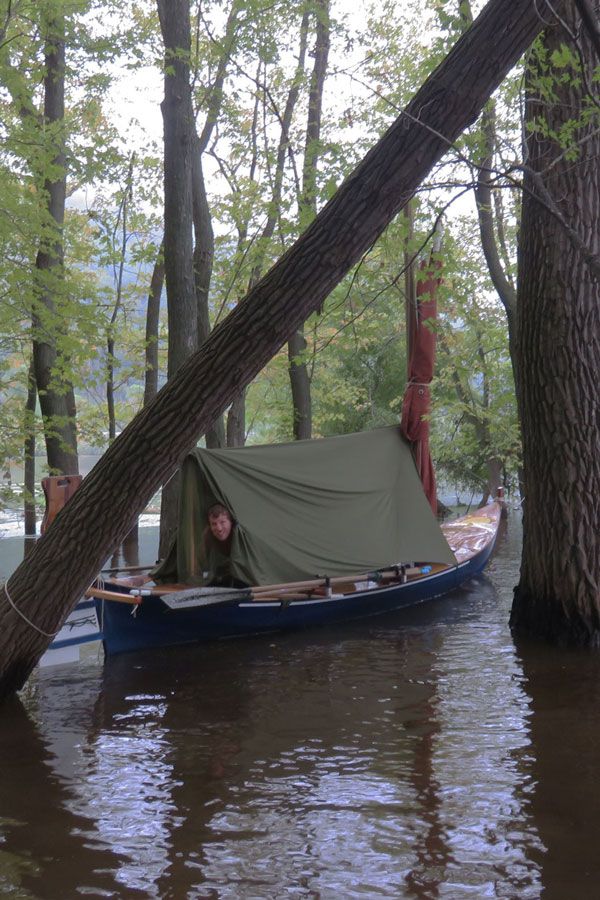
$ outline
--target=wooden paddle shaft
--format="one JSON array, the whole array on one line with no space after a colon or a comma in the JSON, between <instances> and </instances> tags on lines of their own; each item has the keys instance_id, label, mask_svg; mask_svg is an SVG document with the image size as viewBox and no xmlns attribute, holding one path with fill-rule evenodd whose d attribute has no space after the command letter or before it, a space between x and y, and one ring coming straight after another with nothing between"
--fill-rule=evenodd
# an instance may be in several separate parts
<instances>
[{"instance_id":1,"label":"wooden paddle shaft","mask_svg":"<svg viewBox=\"0 0 600 900\"><path fill-rule=\"evenodd\" d=\"M338 576L329 579L321 578L310 580L278 584L254 586L250 588L253 594L271 593L282 590L290 590L307 589L322 587L330 585L349 583L368 580L373 577L373 572L369 573L361 573L352 575ZM391 574L395 574L395 569L390 568L378 571L378 575Z\"/></svg>"},{"instance_id":2,"label":"wooden paddle shaft","mask_svg":"<svg viewBox=\"0 0 600 900\"><path fill-rule=\"evenodd\" d=\"M142 596L126 594L94 588L93 587L86 589L85 596L89 598L100 599L131 604L136 606L142 603Z\"/></svg>"}]
</instances>

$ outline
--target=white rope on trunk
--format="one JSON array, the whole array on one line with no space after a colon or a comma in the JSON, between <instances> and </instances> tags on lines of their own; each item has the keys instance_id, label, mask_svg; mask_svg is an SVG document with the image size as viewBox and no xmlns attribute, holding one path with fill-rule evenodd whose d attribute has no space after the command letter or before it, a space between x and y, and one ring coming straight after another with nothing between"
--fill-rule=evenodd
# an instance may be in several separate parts
<instances>
[{"instance_id":1,"label":"white rope on trunk","mask_svg":"<svg viewBox=\"0 0 600 900\"><path fill-rule=\"evenodd\" d=\"M45 637L54 638L59 633L60 629L53 633L46 632L33 623L15 604L10 596L8 589L8 579L3 586L3 590L10 605L19 616L31 627L36 631Z\"/></svg>"}]
</instances>

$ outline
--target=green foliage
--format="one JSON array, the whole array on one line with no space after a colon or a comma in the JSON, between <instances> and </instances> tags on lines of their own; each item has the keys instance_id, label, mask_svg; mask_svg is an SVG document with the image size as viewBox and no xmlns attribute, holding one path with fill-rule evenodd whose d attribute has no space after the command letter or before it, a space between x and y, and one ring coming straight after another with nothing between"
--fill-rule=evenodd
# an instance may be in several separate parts
<instances>
[{"instance_id":1,"label":"green foliage","mask_svg":"<svg viewBox=\"0 0 600 900\"><path fill-rule=\"evenodd\" d=\"M498 462L507 479L516 481L520 459L520 442L512 368L508 350L504 312L492 290L476 239L476 232L472 222L465 218L446 234L444 252L444 284L440 292L437 375L433 384L432 451L439 472L445 482L473 490L486 490L490 464Z\"/></svg>"},{"instance_id":2,"label":"green foliage","mask_svg":"<svg viewBox=\"0 0 600 900\"><path fill-rule=\"evenodd\" d=\"M67 106L63 126L40 129L43 62L41 15L51 7L23 1L12 7L6 39L0 42L0 292L0 388L6 396L0 442L0 461L20 456L32 315L36 286L32 273L40 237L53 234L44 212L44 179L60 175L53 160L61 127L66 134L69 202L64 229L65 259L59 282L41 284L56 296L55 309L42 312L40 326L62 351L56 384L71 380L77 392L79 436L85 447L106 445L107 337L114 339L117 431L141 406L145 339L145 300L161 234L161 149L155 142L157 128L146 130L121 111L138 80L155 85L155 107L159 105L164 59L154 0L126 4L77 0L64 5L67 39ZM259 271L263 273L299 235L299 201L310 71L316 23L315 4L259 0L192 3L192 88L200 132L206 123L213 126L203 161L217 246L209 301L213 325L243 297ZM385 2L368 4L359 20L339 2L332 8L332 45L315 184L319 209L398 113L465 26L463 2ZM441 333L449 351L440 350L432 444L444 475L463 484L480 484L489 457L499 458L511 473L518 462L518 437L503 315L493 302L471 212L446 238ZM326 435L399 422L406 375L404 283L405 222L401 216L306 324L306 362L312 381L314 434ZM412 251L419 253L440 209L472 179L473 166L486 154L482 132L478 125L468 132L420 192ZM282 350L247 390L248 439L255 441L286 440L293 434L287 354ZM504 84L496 103L497 144L493 163L499 167L514 161L518 139L518 73ZM512 268L519 207L507 187L511 179L498 177L496 199L504 199L506 266ZM280 198L272 204L283 113L292 87L299 95L288 134ZM309 27L305 67L298 72L301 21L308 7ZM574 74L576 61L563 53L551 61L555 71ZM276 226L265 237L265 225L274 215ZM164 378L164 322L160 342ZM10 6L0 4L0 22Z\"/></svg>"}]
</instances>

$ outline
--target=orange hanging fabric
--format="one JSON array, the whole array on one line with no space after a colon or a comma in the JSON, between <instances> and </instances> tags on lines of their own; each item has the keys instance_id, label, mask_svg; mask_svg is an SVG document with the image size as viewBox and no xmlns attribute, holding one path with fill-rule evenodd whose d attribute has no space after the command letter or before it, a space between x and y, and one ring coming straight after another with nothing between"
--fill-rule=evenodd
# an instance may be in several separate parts
<instances>
[{"instance_id":1,"label":"orange hanging fabric","mask_svg":"<svg viewBox=\"0 0 600 900\"><path fill-rule=\"evenodd\" d=\"M437 513L436 482L429 447L429 423L427 417L430 411L430 383L434 373L436 341L437 289L443 280L435 271L441 269L441 261L421 262L416 292L418 302L408 310L408 345L410 349L408 372L408 381L403 401L401 428L403 434L413 445L414 457L424 490L434 513Z\"/></svg>"}]
</instances>

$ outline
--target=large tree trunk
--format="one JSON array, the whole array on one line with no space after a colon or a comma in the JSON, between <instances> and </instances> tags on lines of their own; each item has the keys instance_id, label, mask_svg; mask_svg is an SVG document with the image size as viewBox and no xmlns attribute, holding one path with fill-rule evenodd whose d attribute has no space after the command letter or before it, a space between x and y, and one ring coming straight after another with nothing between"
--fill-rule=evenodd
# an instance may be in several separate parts
<instances>
[{"instance_id":1,"label":"large tree trunk","mask_svg":"<svg viewBox=\"0 0 600 900\"><path fill-rule=\"evenodd\" d=\"M33 309L33 352L35 377L43 420L48 462L52 471L61 474L78 474L77 443L74 416L75 405L73 387L59 374L62 364L56 338L65 325L56 308L55 295L63 282L63 234L66 188L66 168L64 122L64 88L65 58L64 20L58 11L46 23L45 73L44 80L44 120L51 142L47 150L51 157L46 164L52 174L42 175L44 193L46 198L44 232L36 258L35 286L36 291Z\"/></svg>"},{"instance_id":2,"label":"large tree trunk","mask_svg":"<svg viewBox=\"0 0 600 900\"><path fill-rule=\"evenodd\" d=\"M159 393L152 404L141 411L104 454L52 526L37 543L26 564L19 566L0 594L0 697L22 686L56 631L103 563L110 550L121 541L158 486L170 475L185 452L230 402L241 384L249 382L374 242L462 130L473 122L490 94L540 30L541 22L531 0L493 0L416 95L411 103L330 200L306 231Z\"/></svg>"},{"instance_id":3,"label":"large tree trunk","mask_svg":"<svg viewBox=\"0 0 600 900\"><path fill-rule=\"evenodd\" d=\"M525 475L524 539L521 575L512 607L511 624L515 631L562 642L600 646L600 507L600 446L598 386L600 382L600 282L592 274L582 254L548 209L535 199L541 178L568 225L594 254L600 250L600 137L595 116L582 116L582 111L592 103L585 98L585 81L560 69L552 85L553 98L535 94L535 75L539 84L548 84L547 62L566 39L564 31L555 26L547 29L542 40L546 54L537 64L527 98L526 125L529 173L525 179L519 263L517 343L520 377L520 399ZM580 35L581 56L590 85L598 61L585 30ZM574 137L582 145L574 157L551 136L569 133L577 119ZM572 28L578 27L573 3L564 3L563 12Z\"/></svg>"},{"instance_id":4,"label":"large tree trunk","mask_svg":"<svg viewBox=\"0 0 600 900\"><path fill-rule=\"evenodd\" d=\"M168 316L168 380L172 377L197 348L198 330L198 313L193 264L193 195L192 162L196 139L190 84L189 60L191 43L189 0L158 0L158 9L165 50L164 100L161 105L164 127L164 253ZM179 490L178 477L174 475L162 488L159 555L164 556L171 542L176 528Z\"/></svg>"}]
</instances>

